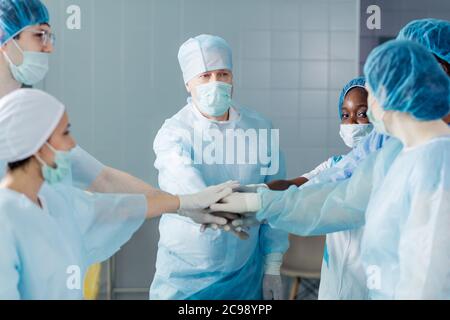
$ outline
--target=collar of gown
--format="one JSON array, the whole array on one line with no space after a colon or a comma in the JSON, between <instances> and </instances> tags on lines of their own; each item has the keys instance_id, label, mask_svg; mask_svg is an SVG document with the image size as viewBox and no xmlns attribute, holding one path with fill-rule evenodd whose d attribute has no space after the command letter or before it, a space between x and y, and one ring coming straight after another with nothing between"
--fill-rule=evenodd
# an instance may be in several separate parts
<instances>
[{"instance_id":1,"label":"collar of gown","mask_svg":"<svg viewBox=\"0 0 450 320\"><path fill-rule=\"evenodd\" d=\"M190 96L187 100L190 109L194 115L201 125L208 128L215 127L223 128L224 127L235 127L238 122L239 122L241 118L241 114L236 106L232 106L229 110L230 114L229 116L229 120L225 121L218 121L209 119L204 116L198 109L194 104Z\"/></svg>"}]
</instances>

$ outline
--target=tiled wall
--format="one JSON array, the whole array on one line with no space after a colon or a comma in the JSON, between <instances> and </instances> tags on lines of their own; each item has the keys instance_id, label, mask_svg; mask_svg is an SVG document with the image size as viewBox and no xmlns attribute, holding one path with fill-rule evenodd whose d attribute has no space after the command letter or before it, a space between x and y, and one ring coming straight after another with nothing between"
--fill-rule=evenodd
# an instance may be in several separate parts
<instances>
[{"instance_id":1,"label":"tiled wall","mask_svg":"<svg viewBox=\"0 0 450 320\"><path fill-rule=\"evenodd\" d=\"M233 48L235 65L236 101L265 113L281 131L281 145L286 154L289 176L296 177L311 169L332 155L347 151L338 134L337 101L340 89L346 81L357 75L359 44L359 1L354 0L96 0L44 0L50 7L53 27L58 35L57 49L52 58L50 75L44 87L67 104L77 139L81 145L105 163L140 177L153 185L157 185L157 173L153 167L154 155L152 149L153 139L164 120L177 112L185 103L186 95L176 56L180 44L189 37L204 33L216 34L225 38ZM148 288L153 276L158 237L157 220L147 223L127 245L116 255L112 270L115 275L114 288ZM82 9L82 30L65 29L66 7L77 3ZM125 289L114 298L146 298L147 294Z\"/></svg>"},{"instance_id":2,"label":"tiled wall","mask_svg":"<svg viewBox=\"0 0 450 320\"><path fill-rule=\"evenodd\" d=\"M412 20L426 18L432 18L450 20L450 0L429 0L425 1L421 0L361 0L361 15L360 20L361 24L360 28L361 32L360 49L360 70L362 70L366 59L371 50L379 44L390 38L395 38L402 27ZM366 22L368 15L366 12L367 6L375 4L381 8L381 30L369 30L366 26Z\"/></svg>"}]
</instances>

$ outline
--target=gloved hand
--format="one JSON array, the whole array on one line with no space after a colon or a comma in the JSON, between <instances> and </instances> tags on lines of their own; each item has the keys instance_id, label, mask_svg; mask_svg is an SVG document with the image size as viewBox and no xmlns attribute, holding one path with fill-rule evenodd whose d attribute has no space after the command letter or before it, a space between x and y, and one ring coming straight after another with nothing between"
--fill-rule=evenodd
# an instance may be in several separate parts
<instances>
[{"instance_id":1,"label":"gloved hand","mask_svg":"<svg viewBox=\"0 0 450 320\"><path fill-rule=\"evenodd\" d=\"M260 225L261 224L265 224L266 222L267 221L260 222L260 221L256 219L255 213L248 213L240 216L239 218L235 219L231 222L234 227L236 227L236 230L240 231L240 228L247 228Z\"/></svg>"},{"instance_id":2,"label":"gloved hand","mask_svg":"<svg viewBox=\"0 0 450 320\"><path fill-rule=\"evenodd\" d=\"M216 212L230 212L240 214L251 212L258 212L261 208L261 196L257 193L241 193L233 192L232 194L222 199L220 203L212 204L210 207L211 211Z\"/></svg>"},{"instance_id":3,"label":"gloved hand","mask_svg":"<svg viewBox=\"0 0 450 320\"><path fill-rule=\"evenodd\" d=\"M263 280L263 299L266 300L282 300L283 298L283 290L281 276L279 275L275 275L265 274Z\"/></svg>"},{"instance_id":4,"label":"gloved hand","mask_svg":"<svg viewBox=\"0 0 450 320\"><path fill-rule=\"evenodd\" d=\"M240 217L239 215L231 213L225 212L214 212L213 215L225 218L227 219L227 224L225 225L211 224L203 224L201 227L200 231L203 232L207 229L209 228L215 230L216 230L220 229L225 231L230 232L237 237L242 240L247 240L249 237L248 233L246 232L247 230L244 231L244 228L238 227L238 228L232 225L231 222Z\"/></svg>"},{"instance_id":5,"label":"gloved hand","mask_svg":"<svg viewBox=\"0 0 450 320\"><path fill-rule=\"evenodd\" d=\"M190 195L179 195L180 205L178 212L181 216L185 216L190 218L195 222L201 224L212 224L223 225L227 224L227 219L223 217L212 215L208 209L213 204L232 193L233 188L237 188L240 184L235 181L229 181L219 185L209 187L198 193Z\"/></svg>"},{"instance_id":6,"label":"gloved hand","mask_svg":"<svg viewBox=\"0 0 450 320\"><path fill-rule=\"evenodd\" d=\"M264 258L264 267L263 290L263 300L279 300L283 299L283 289L280 271L282 260L283 255L280 253L269 253Z\"/></svg>"},{"instance_id":7,"label":"gloved hand","mask_svg":"<svg viewBox=\"0 0 450 320\"><path fill-rule=\"evenodd\" d=\"M257 192L259 188L264 188L268 189L268 185L264 184L248 184L250 185L240 186L233 190L236 192L245 193L255 193Z\"/></svg>"},{"instance_id":8,"label":"gloved hand","mask_svg":"<svg viewBox=\"0 0 450 320\"><path fill-rule=\"evenodd\" d=\"M246 229L242 228L238 228L234 227L230 222L225 225L209 224L203 224L200 231L203 232L207 229L209 228L215 230L216 230L220 229L225 231L230 232L241 240L246 240L249 238L249 234L248 234Z\"/></svg>"}]
</instances>

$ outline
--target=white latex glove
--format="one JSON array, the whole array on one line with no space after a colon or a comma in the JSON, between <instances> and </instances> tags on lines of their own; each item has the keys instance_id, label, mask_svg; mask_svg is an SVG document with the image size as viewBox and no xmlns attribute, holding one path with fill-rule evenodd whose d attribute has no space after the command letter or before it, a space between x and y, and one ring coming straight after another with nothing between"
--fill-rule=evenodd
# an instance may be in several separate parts
<instances>
[{"instance_id":1,"label":"white latex glove","mask_svg":"<svg viewBox=\"0 0 450 320\"><path fill-rule=\"evenodd\" d=\"M207 229L209 228L213 230L223 230L227 232L230 232L241 240L246 240L249 238L249 234L247 232L248 230L239 227L239 228L234 227L231 223L227 223L226 225L208 224L203 224L201 227L200 231L203 232Z\"/></svg>"},{"instance_id":2,"label":"white latex glove","mask_svg":"<svg viewBox=\"0 0 450 320\"><path fill-rule=\"evenodd\" d=\"M283 299L283 290L282 281L280 273L280 270L282 262L283 254L279 253L272 253L264 256L264 267L263 290L263 300L279 300Z\"/></svg>"},{"instance_id":3,"label":"white latex glove","mask_svg":"<svg viewBox=\"0 0 450 320\"><path fill-rule=\"evenodd\" d=\"M216 211L223 212L230 212L240 214L251 212L258 212L261 208L261 196L257 193L239 193L235 192L230 195L222 199L220 203L212 204L210 207L211 211L216 212Z\"/></svg>"},{"instance_id":4,"label":"white latex glove","mask_svg":"<svg viewBox=\"0 0 450 320\"><path fill-rule=\"evenodd\" d=\"M274 275L265 274L263 280L263 299L266 300L282 300L283 298L283 289L281 276L279 274L278 276Z\"/></svg>"},{"instance_id":5,"label":"white latex glove","mask_svg":"<svg viewBox=\"0 0 450 320\"><path fill-rule=\"evenodd\" d=\"M264 188L268 189L268 186L265 184L248 184L250 185L240 186L233 190L236 192L247 193L255 193L257 192L259 188Z\"/></svg>"},{"instance_id":6,"label":"white latex glove","mask_svg":"<svg viewBox=\"0 0 450 320\"><path fill-rule=\"evenodd\" d=\"M224 225L228 222L226 218L218 216L212 215L208 209L211 205L231 194L233 189L239 186L239 183L235 181L231 181L218 185L209 187L198 193L190 195L182 195L178 196L180 201L180 207L178 210L178 214L191 218L195 222L201 224L213 224Z\"/></svg>"}]
</instances>

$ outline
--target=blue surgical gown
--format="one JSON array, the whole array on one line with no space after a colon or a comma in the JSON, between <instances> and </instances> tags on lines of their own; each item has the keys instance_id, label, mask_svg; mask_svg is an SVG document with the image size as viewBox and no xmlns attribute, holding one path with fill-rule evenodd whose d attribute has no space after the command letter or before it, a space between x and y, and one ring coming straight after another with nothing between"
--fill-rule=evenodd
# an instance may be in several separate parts
<instances>
[{"instance_id":1,"label":"blue surgical gown","mask_svg":"<svg viewBox=\"0 0 450 320\"><path fill-rule=\"evenodd\" d=\"M372 189L372 176L375 160L383 159L382 163L391 163L393 158L401 151L401 143L392 137L385 144L382 150L373 152L363 160L350 178L343 181L332 181L336 174L340 172L339 162L321 174L299 188L293 187L284 192L271 191L267 190L261 191L263 208L257 215L259 220L267 219L271 225L298 235L306 236L327 234L326 249L322 267L319 299L367 299L365 272L360 258L361 248L361 239L364 231L365 213ZM346 161L346 156L340 161Z\"/></svg>"},{"instance_id":2,"label":"blue surgical gown","mask_svg":"<svg viewBox=\"0 0 450 320\"><path fill-rule=\"evenodd\" d=\"M390 164L378 159L375 165L373 193L367 208L365 232L363 236L361 258L367 273L369 293L370 299L450 299L450 136L435 139L417 147L403 150Z\"/></svg>"},{"instance_id":3,"label":"blue surgical gown","mask_svg":"<svg viewBox=\"0 0 450 320\"><path fill-rule=\"evenodd\" d=\"M147 209L146 198L142 195L119 195L91 194L72 187L61 185L49 186L44 184L39 195L43 208L38 207L22 194L6 189L0 189L0 299L81 299L85 270L92 264L106 260L121 248L143 223Z\"/></svg>"},{"instance_id":4,"label":"blue surgical gown","mask_svg":"<svg viewBox=\"0 0 450 320\"><path fill-rule=\"evenodd\" d=\"M207 230L201 234L200 226L187 218L174 215L164 215L161 219L159 227L160 233L155 276L150 289L150 299L262 299L263 256L272 253L284 253L288 246L288 235L285 231L276 230L267 225L252 227L249 232L250 238L244 241L239 239L230 233L219 230ZM159 184L162 190L176 194L186 194L200 191L206 187L230 180L238 180L242 185L268 182L272 180L284 178L284 162L263 164L259 161L249 164L204 163L209 160L197 161L193 155L199 156L216 146L216 154L230 157L230 149L220 149L225 146L214 134L219 132L223 134L228 131L242 136L247 129L272 129L270 122L256 112L246 108L236 107L231 110L230 121L224 122L215 122L204 118L192 104L188 103L183 109L165 123L158 133L154 143L156 157L155 166L159 172ZM259 154L250 145L245 151L247 157ZM266 175L261 173L262 167L274 169L275 175ZM204 137L196 141L203 141L203 145L194 144L194 139L203 133ZM272 150L269 144L267 156L271 154Z\"/></svg>"}]
</instances>

